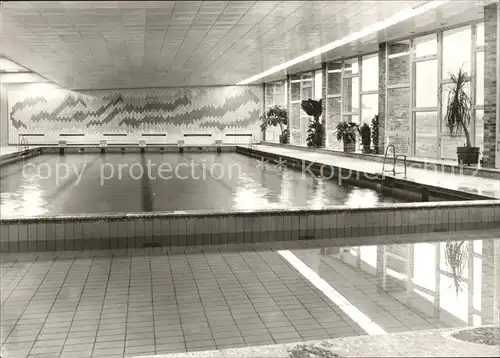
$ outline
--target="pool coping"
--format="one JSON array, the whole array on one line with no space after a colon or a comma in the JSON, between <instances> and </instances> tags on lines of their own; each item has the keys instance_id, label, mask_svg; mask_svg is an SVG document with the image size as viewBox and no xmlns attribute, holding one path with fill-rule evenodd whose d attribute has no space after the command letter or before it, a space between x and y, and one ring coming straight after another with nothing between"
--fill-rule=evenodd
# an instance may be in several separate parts
<instances>
[{"instance_id":1,"label":"pool coping","mask_svg":"<svg viewBox=\"0 0 500 358\"><path fill-rule=\"evenodd\" d=\"M316 209L309 207L294 207L262 209L254 210L254 209L192 210L155 211L147 212L132 212L88 213L68 214L45 216L37 216L13 218L0 218L0 224L6 224L19 222L28 223L32 222L55 221L59 222L80 220L81 221L89 221L114 220L118 219L127 220L146 218L195 217L247 216L249 215L260 216L267 215L304 214L318 214L352 212L359 212L363 213L375 211L396 210L442 208L476 208L496 206L500 207L500 200L494 199L489 200L451 201L422 202L404 203L381 203L376 206L350 206L342 205L328 206Z\"/></svg>"},{"instance_id":2,"label":"pool coping","mask_svg":"<svg viewBox=\"0 0 500 358\"><path fill-rule=\"evenodd\" d=\"M500 169L494 168L489 168L473 166L468 166L443 162L438 161L440 160L427 160L423 158L420 160L413 157L407 158L407 164L412 164L416 168L420 168L424 169L433 166L443 168L445 172L464 175L465 176L475 176L487 178L494 178L500 175ZM278 147L322 153L349 158L354 158L362 160L373 161L384 163L384 155L380 154L350 152L346 152L338 150L325 148L312 148L289 144L281 144L263 141L261 145L274 147ZM401 158L397 158L397 164L403 164L403 160Z\"/></svg>"}]
</instances>

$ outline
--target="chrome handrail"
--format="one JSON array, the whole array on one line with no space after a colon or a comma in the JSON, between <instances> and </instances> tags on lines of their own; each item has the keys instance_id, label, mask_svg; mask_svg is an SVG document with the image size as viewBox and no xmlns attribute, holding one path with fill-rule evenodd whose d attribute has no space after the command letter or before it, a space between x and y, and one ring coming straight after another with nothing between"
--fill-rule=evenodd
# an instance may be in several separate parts
<instances>
[{"instance_id":1,"label":"chrome handrail","mask_svg":"<svg viewBox=\"0 0 500 358\"><path fill-rule=\"evenodd\" d=\"M397 173L396 170L397 159L399 158L403 158L404 164L404 177L406 180L407 172L407 156L401 154L397 155L396 152L395 145L391 144L386 147L384 158L382 170L382 175L383 177L385 172L390 172L392 171L394 176L397 174L403 174L401 173ZM393 148L392 154L393 165L392 169L388 170L385 170L385 167L388 154L391 147Z\"/></svg>"},{"instance_id":2,"label":"chrome handrail","mask_svg":"<svg viewBox=\"0 0 500 358\"><path fill-rule=\"evenodd\" d=\"M21 134L19 134L18 137L18 151L25 150L29 149L29 144L27 139Z\"/></svg>"}]
</instances>

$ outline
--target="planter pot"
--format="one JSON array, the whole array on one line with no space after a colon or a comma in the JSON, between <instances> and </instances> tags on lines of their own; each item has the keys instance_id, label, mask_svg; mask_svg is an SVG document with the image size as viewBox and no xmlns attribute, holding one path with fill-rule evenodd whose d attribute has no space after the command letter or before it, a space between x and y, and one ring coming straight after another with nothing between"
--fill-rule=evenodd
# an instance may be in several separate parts
<instances>
[{"instance_id":1,"label":"planter pot","mask_svg":"<svg viewBox=\"0 0 500 358\"><path fill-rule=\"evenodd\" d=\"M363 145L363 153L368 154L372 153L371 152L370 144L366 145Z\"/></svg>"},{"instance_id":2,"label":"planter pot","mask_svg":"<svg viewBox=\"0 0 500 358\"><path fill-rule=\"evenodd\" d=\"M288 144L288 138L287 134L280 134L279 136L279 140L280 144Z\"/></svg>"},{"instance_id":3,"label":"planter pot","mask_svg":"<svg viewBox=\"0 0 500 358\"><path fill-rule=\"evenodd\" d=\"M479 154L480 147L457 147L457 157L459 164L465 164L469 165L474 164L478 164Z\"/></svg>"},{"instance_id":4,"label":"planter pot","mask_svg":"<svg viewBox=\"0 0 500 358\"><path fill-rule=\"evenodd\" d=\"M343 146L344 152L355 152L355 142L344 142Z\"/></svg>"}]
</instances>

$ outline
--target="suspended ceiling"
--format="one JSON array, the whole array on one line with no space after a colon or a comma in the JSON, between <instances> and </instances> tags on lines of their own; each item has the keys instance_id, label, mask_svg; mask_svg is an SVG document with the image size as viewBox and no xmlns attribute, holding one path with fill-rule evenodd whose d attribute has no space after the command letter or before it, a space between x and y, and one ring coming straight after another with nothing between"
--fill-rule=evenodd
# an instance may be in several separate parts
<instances>
[{"instance_id":1,"label":"suspended ceiling","mask_svg":"<svg viewBox=\"0 0 500 358\"><path fill-rule=\"evenodd\" d=\"M62 86L73 89L129 88L235 84L247 78L378 22L425 1L46 1L2 2L0 54ZM483 5L476 1L458 1L454 0L438 8L294 66L256 82L282 78L288 73L316 68L324 61L376 50L378 43L482 18Z\"/></svg>"}]
</instances>

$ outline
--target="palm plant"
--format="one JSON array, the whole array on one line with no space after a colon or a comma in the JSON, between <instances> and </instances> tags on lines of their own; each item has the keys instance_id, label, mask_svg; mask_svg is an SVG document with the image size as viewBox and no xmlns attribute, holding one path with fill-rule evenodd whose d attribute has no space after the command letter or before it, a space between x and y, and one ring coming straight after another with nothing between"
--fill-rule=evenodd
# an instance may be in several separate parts
<instances>
[{"instance_id":1,"label":"palm plant","mask_svg":"<svg viewBox=\"0 0 500 358\"><path fill-rule=\"evenodd\" d=\"M314 120L310 120L308 131L308 135L306 141L308 147L320 148L324 145L324 141L325 135L324 127L320 120L320 116L322 115L322 100L317 101L315 100L309 99L301 101L301 107L308 116L312 116Z\"/></svg>"},{"instance_id":2,"label":"palm plant","mask_svg":"<svg viewBox=\"0 0 500 358\"><path fill-rule=\"evenodd\" d=\"M470 164L477 164L479 153L479 148L471 146L471 142L469 128L472 116L472 102L468 92L467 87L471 80L471 76L460 68L457 73L450 73L450 83L441 84L440 88L441 92L446 99L446 111L444 115L444 121L450 132L450 136L454 137L464 135L465 139L464 147L457 147L458 161Z\"/></svg>"},{"instance_id":3,"label":"palm plant","mask_svg":"<svg viewBox=\"0 0 500 358\"><path fill-rule=\"evenodd\" d=\"M363 152L366 153L370 153L371 139L371 133L370 126L366 123L365 123L360 127L359 132L361 136L361 140L363 147Z\"/></svg>"},{"instance_id":4,"label":"palm plant","mask_svg":"<svg viewBox=\"0 0 500 358\"><path fill-rule=\"evenodd\" d=\"M378 154L379 150L379 146L378 148L379 142L379 116L377 113L372 120L371 123L372 140L373 146L373 153Z\"/></svg>"},{"instance_id":5,"label":"palm plant","mask_svg":"<svg viewBox=\"0 0 500 358\"><path fill-rule=\"evenodd\" d=\"M337 124L335 133L337 140L343 142L344 150L346 152L350 152L354 151L355 147L355 143L359 132L359 126L355 123L342 121Z\"/></svg>"},{"instance_id":6,"label":"palm plant","mask_svg":"<svg viewBox=\"0 0 500 358\"><path fill-rule=\"evenodd\" d=\"M280 134L279 139L282 144L288 144L288 127L287 129L288 121L288 115L287 111L285 107L278 105L274 106L269 108L261 117L262 122L261 125L261 129L264 133L268 126L276 127L279 126L280 130Z\"/></svg>"},{"instance_id":7,"label":"palm plant","mask_svg":"<svg viewBox=\"0 0 500 358\"><path fill-rule=\"evenodd\" d=\"M468 257L468 246L467 241L453 241L446 243L445 252L446 261L450 268L452 277L453 278L456 290L456 294L458 295L459 291L462 291L462 286L464 281L463 276Z\"/></svg>"}]
</instances>

